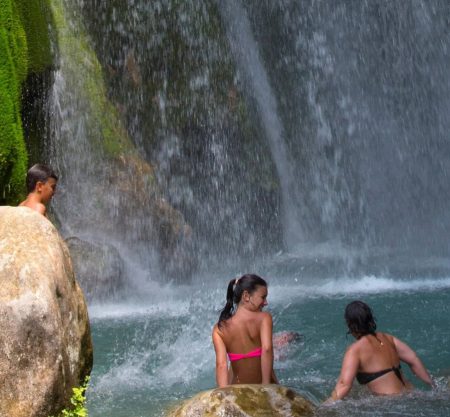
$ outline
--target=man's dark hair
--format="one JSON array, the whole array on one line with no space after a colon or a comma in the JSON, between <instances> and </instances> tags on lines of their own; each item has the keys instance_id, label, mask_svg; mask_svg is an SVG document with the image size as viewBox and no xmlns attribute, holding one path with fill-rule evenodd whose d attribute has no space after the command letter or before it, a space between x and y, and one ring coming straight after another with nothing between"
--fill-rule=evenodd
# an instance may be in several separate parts
<instances>
[{"instance_id":1,"label":"man's dark hair","mask_svg":"<svg viewBox=\"0 0 450 417\"><path fill-rule=\"evenodd\" d=\"M34 192L37 182L41 182L45 183L49 178L54 178L57 182L58 178L53 169L45 165L41 164L35 164L28 170L26 178L26 185L28 193Z\"/></svg>"}]
</instances>

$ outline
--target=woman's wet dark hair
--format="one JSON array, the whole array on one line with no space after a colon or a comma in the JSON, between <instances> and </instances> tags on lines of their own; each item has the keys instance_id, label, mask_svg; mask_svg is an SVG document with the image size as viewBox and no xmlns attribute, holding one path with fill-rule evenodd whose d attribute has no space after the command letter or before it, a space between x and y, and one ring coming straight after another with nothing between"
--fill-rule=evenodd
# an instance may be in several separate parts
<instances>
[{"instance_id":1,"label":"woman's wet dark hair","mask_svg":"<svg viewBox=\"0 0 450 417\"><path fill-rule=\"evenodd\" d=\"M246 274L237 279L232 279L228 284L226 300L227 300L226 304L220 314L218 322L219 329L222 326L223 322L232 317L235 311L235 307L241 300L244 291L246 291L251 295L255 290L256 292L258 286L262 286L267 287L267 283L264 279L257 275L253 274Z\"/></svg>"},{"instance_id":2,"label":"woman's wet dark hair","mask_svg":"<svg viewBox=\"0 0 450 417\"><path fill-rule=\"evenodd\" d=\"M364 336L370 334L375 334L376 328L376 320L370 307L365 303L361 301L353 301L346 306L345 313L345 318L349 331L349 332L359 337Z\"/></svg>"}]
</instances>

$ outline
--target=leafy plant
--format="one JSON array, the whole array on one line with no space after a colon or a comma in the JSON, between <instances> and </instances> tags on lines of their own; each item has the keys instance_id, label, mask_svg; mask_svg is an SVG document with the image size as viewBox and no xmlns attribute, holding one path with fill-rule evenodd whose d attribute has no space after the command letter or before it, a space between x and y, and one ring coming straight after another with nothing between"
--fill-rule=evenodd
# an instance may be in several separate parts
<instances>
[{"instance_id":1,"label":"leafy plant","mask_svg":"<svg viewBox=\"0 0 450 417\"><path fill-rule=\"evenodd\" d=\"M88 417L88 411L85 406L86 398L85 393L88 387L89 381L89 376L87 376L83 384L79 387L72 388L73 394L70 400L73 407L66 409L62 410L58 417Z\"/></svg>"}]
</instances>

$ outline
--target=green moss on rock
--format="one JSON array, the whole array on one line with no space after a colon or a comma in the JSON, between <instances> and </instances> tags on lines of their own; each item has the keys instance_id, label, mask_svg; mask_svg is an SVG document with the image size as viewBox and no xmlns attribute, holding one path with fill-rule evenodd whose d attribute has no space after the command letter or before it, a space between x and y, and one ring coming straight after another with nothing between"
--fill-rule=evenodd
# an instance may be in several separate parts
<instances>
[{"instance_id":1,"label":"green moss on rock","mask_svg":"<svg viewBox=\"0 0 450 417\"><path fill-rule=\"evenodd\" d=\"M25 195L25 179L28 159L21 120L21 92L22 84L29 73L42 71L50 65L52 60L48 29L49 17L47 0L0 0L0 204L15 204Z\"/></svg>"},{"instance_id":2,"label":"green moss on rock","mask_svg":"<svg viewBox=\"0 0 450 417\"><path fill-rule=\"evenodd\" d=\"M50 8L48 0L14 0L26 35L28 57L27 55L28 73L33 72L42 72L51 66L53 61L52 57L49 33L49 27L52 23Z\"/></svg>"},{"instance_id":3,"label":"green moss on rock","mask_svg":"<svg viewBox=\"0 0 450 417\"><path fill-rule=\"evenodd\" d=\"M27 165L27 156L23 137L20 113L20 86L27 73L27 41L25 32L15 3L10 0L0 0L0 203L16 203L24 194L24 182Z\"/></svg>"},{"instance_id":4,"label":"green moss on rock","mask_svg":"<svg viewBox=\"0 0 450 417\"><path fill-rule=\"evenodd\" d=\"M70 60L63 62L66 82L74 84L70 88L77 92L78 100L82 101L87 113L86 122L87 135L93 145L98 147L99 152L104 151L107 157L118 157L123 154L136 152L134 146L122 124L119 112L109 100L103 76L103 70L91 45L90 40L83 30L81 22L77 25L70 23L79 19L68 3L61 0L52 0L52 9L57 35L58 48L61 56L66 57L70 56ZM78 74L83 74L82 78Z\"/></svg>"}]
</instances>

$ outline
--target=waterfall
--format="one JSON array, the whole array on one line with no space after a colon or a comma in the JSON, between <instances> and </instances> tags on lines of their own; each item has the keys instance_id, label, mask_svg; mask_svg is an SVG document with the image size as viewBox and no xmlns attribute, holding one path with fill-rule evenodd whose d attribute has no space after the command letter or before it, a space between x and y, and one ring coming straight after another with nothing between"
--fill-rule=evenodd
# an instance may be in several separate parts
<instances>
[{"instance_id":1,"label":"waterfall","mask_svg":"<svg viewBox=\"0 0 450 417\"><path fill-rule=\"evenodd\" d=\"M116 104L110 99L100 63L87 35L77 6L61 0L52 3L57 35L57 54L58 60L49 102L50 162L60 175L58 195L54 200L54 207L64 236L68 238L78 277L89 297L111 298L121 288L137 290L140 294L148 281L169 279L189 281L193 263L190 253L190 230L182 215L166 202L158 186L153 167L145 160L131 139L124 125L124 121Z\"/></svg>"},{"instance_id":2,"label":"waterfall","mask_svg":"<svg viewBox=\"0 0 450 417\"><path fill-rule=\"evenodd\" d=\"M141 2L130 4L102 4L103 12L93 15L85 2L72 3L60 0L52 3L56 24L58 62L49 102L50 162L62 176L54 207L64 234L81 253L96 252L102 259L96 268L119 255L121 285L142 288L148 280L188 282L193 272L230 263L237 265L249 258L278 248L280 240L278 208L279 201L275 170L266 147L257 143L258 129L251 121L252 116L239 91L241 87L221 31L212 34L202 32L219 19L217 10L205 1L191 7L181 3L174 7ZM175 56L168 53L165 38L179 42L168 47L187 56L182 67ZM242 164L239 158L250 159L257 159L258 164ZM102 277L105 286L119 278ZM92 19L104 19L102 25ZM102 269L112 271L114 267Z\"/></svg>"},{"instance_id":3,"label":"waterfall","mask_svg":"<svg viewBox=\"0 0 450 417\"><path fill-rule=\"evenodd\" d=\"M448 32L446 1L414 1L403 7L380 0L351 3L283 0L275 2L245 1L179 1L83 2L61 2L55 13L57 22L67 22L56 30L67 40L58 42L59 66L55 72L51 116L51 161L61 173L61 190L53 202L66 234L108 243L125 256L130 252L144 280L180 281L196 272L248 270L254 261L278 252L284 246L302 261L320 264L333 257L325 273L333 273L341 261L348 262L347 273L367 273L383 265L400 263L404 269L422 256L446 256L450 220L447 215L450 117L450 85L448 73L449 48L443 40Z\"/></svg>"},{"instance_id":4,"label":"waterfall","mask_svg":"<svg viewBox=\"0 0 450 417\"><path fill-rule=\"evenodd\" d=\"M132 3L98 3L97 13L93 13L90 4L80 2L79 9L100 63L105 70L104 77L109 96L121 113L129 137L144 159L154 168L158 185L168 203L182 214L191 231L195 259L199 269L207 270L232 265L235 269L259 256L280 250L282 238L280 207L280 189L275 166L268 144L258 139L264 131L244 97L245 87L238 73L231 53L221 17L215 2L201 0L192 3L175 1L149 2L139 0Z\"/></svg>"},{"instance_id":5,"label":"waterfall","mask_svg":"<svg viewBox=\"0 0 450 417\"><path fill-rule=\"evenodd\" d=\"M283 235L288 248L302 240L302 230L296 207L298 203L295 197L294 174L285 141L282 123L278 114L278 108L276 96L273 92L264 64L259 52L259 47L255 39L245 10L239 0L230 0L220 3L220 9L225 20L230 46L236 59L238 69L243 75L249 90L249 96L256 101L260 115L260 119L264 129L264 133L269 142L272 155L277 171L281 188L283 216L282 222L283 226Z\"/></svg>"},{"instance_id":6,"label":"waterfall","mask_svg":"<svg viewBox=\"0 0 450 417\"><path fill-rule=\"evenodd\" d=\"M369 256L386 251L401 253L407 257L414 253L443 254L448 244L445 236L450 226L445 207L450 190L445 185L450 160L448 136L450 79L446 68L449 58L449 50L442 38L448 38L448 25L443 17L449 8L445 1L413 1L403 8L398 2L368 1L353 3L342 1L330 3L325 2L285 0L270 4L251 0L245 6L260 53L266 63L267 76L277 100L287 151L293 162L293 173L298 217L302 218L302 231L309 246L333 240L338 247L361 249Z\"/></svg>"}]
</instances>

